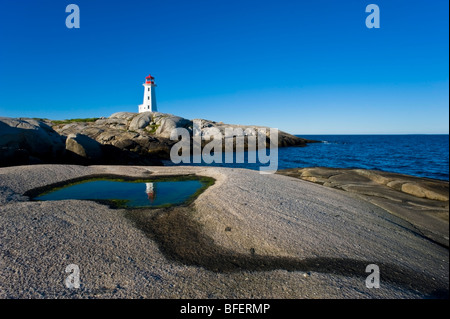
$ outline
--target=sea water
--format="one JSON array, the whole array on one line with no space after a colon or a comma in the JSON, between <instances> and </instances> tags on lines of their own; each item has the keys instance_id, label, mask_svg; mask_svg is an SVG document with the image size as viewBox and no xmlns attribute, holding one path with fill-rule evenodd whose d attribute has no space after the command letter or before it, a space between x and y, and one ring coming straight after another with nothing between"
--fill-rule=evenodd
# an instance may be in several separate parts
<instances>
[{"instance_id":1,"label":"sea water","mask_svg":"<svg viewBox=\"0 0 450 319\"><path fill-rule=\"evenodd\" d=\"M278 169L302 167L314 167L318 166L336 168L358 168L384 171L449 181L449 135L296 135L303 138L320 141L320 143L311 143L304 147L286 147L278 149ZM183 163L179 165L206 165L253 169L258 170L262 165L258 163L247 163L247 152L245 152L245 163L231 163L193 164ZM164 165L175 165L169 161L166 161Z\"/></svg>"}]
</instances>

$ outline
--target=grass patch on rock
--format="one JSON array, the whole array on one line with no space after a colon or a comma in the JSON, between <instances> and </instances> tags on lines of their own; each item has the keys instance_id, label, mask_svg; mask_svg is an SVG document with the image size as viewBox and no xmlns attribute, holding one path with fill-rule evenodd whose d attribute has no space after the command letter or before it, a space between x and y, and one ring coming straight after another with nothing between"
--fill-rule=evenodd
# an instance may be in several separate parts
<instances>
[{"instance_id":1,"label":"grass patch on rock","mask_svg":"<svg viewBox=\"0 0 450 319\"><path fill-rule=\"evenodd\" d=\"M52 120L51 122L55 125L65 124L74 123L78 123L82 122L85 123L90 122L94 122L100 118L85 118L83 119L74 119L56 120Z\"/></svg>"}]
</instances>

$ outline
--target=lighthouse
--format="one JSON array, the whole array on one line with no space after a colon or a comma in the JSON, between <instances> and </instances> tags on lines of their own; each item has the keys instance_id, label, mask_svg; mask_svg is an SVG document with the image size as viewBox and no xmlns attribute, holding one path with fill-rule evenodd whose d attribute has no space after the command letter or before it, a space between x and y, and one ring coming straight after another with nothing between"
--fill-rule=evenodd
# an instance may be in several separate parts
<instances>
[{"instance_id":1,"label":"lighthouse","mask_svg":"<svg viewBox=\"0 0 450 319\"><path fill-rule=\"evenodd\" d=\"M145 78L145 82L143 84L145 90L144 91L144 95L143 104L139 105L139 113L146 112L156 112L157 108L155 90L156 85L154 81L154 77L150 75L149 75Z\"/></svg>"},{"instance_id":2,"label":"lighthouse","mask_svg":"<svg viewBox=\"0 0 450 319\"><path fill-rule=\"evenodd\" d=\"M146 183L146 193L148 198L152 203L156 196L156 194L154 185L151 181L150 183Z\"/></svg>"}]
</instances>

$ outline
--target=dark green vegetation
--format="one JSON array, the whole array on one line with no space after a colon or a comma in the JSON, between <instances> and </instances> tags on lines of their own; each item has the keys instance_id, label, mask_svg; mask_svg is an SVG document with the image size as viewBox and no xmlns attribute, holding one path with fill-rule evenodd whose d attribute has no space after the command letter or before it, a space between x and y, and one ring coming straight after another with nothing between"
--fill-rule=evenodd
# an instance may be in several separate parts
<instances>
[{"instance_id":1,"label":"dark green vegetation","mask_svg":"<svg viewBox=\"0 0 450 319\"><path fill-rule=\"evenodd\" d=\"M85 118L83 119L74 119L56 120L51 120L51 121L54 125L67 124L71 123L86 122L94 122L100 118Z\"/></svg>"}]
</instances>

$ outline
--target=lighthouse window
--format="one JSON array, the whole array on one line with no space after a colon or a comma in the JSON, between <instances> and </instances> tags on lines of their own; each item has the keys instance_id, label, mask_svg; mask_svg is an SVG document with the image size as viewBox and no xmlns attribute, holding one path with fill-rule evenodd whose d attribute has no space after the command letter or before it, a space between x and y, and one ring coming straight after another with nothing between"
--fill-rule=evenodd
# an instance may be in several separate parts
<instances>
[{"instance_id":1,"label":"lighthouse window","mask_svg":"<svg viewBox=\"0 0 450 319\"><path fill-rule=\"evenodd\" d=\"M150 99L149 95L148 97L148 101Z\"/></svg>"}]
</instances>

